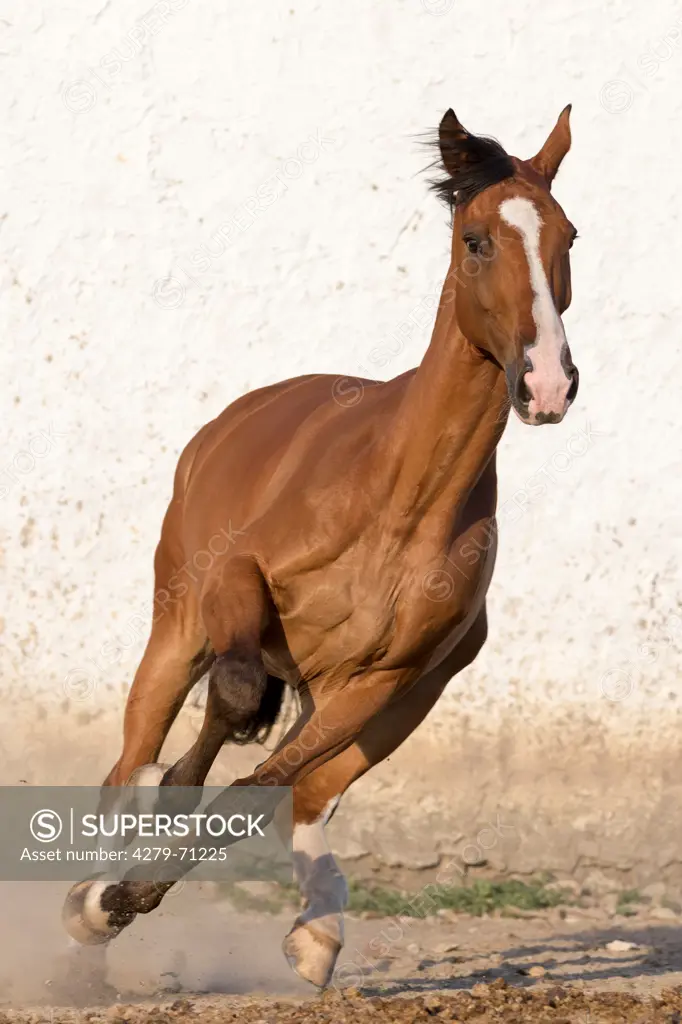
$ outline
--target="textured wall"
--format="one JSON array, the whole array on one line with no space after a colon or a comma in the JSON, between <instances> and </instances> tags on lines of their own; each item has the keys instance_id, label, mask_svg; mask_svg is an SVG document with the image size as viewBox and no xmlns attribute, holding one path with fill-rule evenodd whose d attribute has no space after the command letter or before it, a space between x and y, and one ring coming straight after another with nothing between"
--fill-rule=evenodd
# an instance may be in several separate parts
<instances>
[{"instance_id":1,"label":"textured wall","mask_svg":"<svg viewBox=\"0 0 682 1024\"><path fill-rule=\"evenodd\" d=\"M672 3L472 0L347 0L342 4L188 0L70 2L5 0L0 17L0 51L6 84L0 95L0 313L4 410L0 455L0 545L2 552L1 686L32 715L61 703L74 728L123 691L143 648L152 582L151 560L179 451L196 429L244 390L309 370L390 377L419 362L428 339L428 313L447 267L447 220L418 173L428 158L415 139L451 105L472 130L496 135L514 153L527 157L539 147L563 105L573 102L574 147L557 181L556 194L582 235L573 252L574 302L565 322L582 381L579 399L562 426L533 430L512 421L501 445L501 549L491 595L492 639L478 663L453 686L420 740L461 758L460 735L485 736L490 779L508 776L505 757L547 757L574 728L557 768L567 786L581 739L593 752L674 746L679 707L678 666L682 648L680 484L680 124L682 120L682 16Z\"/></svg>"}]
</instances>

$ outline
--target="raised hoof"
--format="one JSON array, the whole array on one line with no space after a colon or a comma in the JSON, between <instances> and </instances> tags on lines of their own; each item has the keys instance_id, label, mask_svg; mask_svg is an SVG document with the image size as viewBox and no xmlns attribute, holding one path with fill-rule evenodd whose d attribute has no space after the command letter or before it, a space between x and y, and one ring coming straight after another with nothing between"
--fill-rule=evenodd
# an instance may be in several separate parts
<instances>
[{"instance_id":1,"label":"raised hoof","mask_svg":"<svg viewBox=\"0 0 682 1024\"><path fill-rule=\"evenodd\" d=\"M71 888L65 900L62 912L62 921L67 933L81 945L101 945L116 937L134 918L135 914L125 915L124 920L119 913L116 925L110 923L111 912L102 908L101 899L106 890L115 887L117 883L88 880L78 883Z\"/></svg>"},{"instance_id":2,"label":"raised hoof","mask_svg":"<svg viewBox=\"0 0 682 1024\"><path fill-rule=\"evenodd\" d=\"M304 923L295 926L285 938L283 944L283 951L290 965L298 976L322 989L328 985L331 979L336 961L341 948L341 944L309 924Z\"/></svg>"}]
</instances>

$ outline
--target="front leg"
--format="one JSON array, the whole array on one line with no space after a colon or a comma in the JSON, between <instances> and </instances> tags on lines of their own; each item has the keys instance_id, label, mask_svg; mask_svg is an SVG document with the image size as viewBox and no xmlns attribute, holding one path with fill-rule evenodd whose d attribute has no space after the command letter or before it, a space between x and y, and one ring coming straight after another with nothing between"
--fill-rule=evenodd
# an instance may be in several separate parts
<instances>
[{"instance_id":1,"label":"front leg","mask_svg":"<svg viewBox=\"0 0 682 1024\"><path fill-rule=\"evenodd\" d=\"M294 831L293 836L294 866L304 906L284 942L284 954L298 975L320 987L326 986L333 976L336 962L344 943L343 913L347 902L346 882L328 846L324 830L345 791L372 767L393 753L419 725L437 702L449 680L473 661L484 644L487 634L486 612L484 607L468 632L445 661L423 677L406 692L370 719L360 731L352 745L297 783L294 788ZM357 974L357 965L353 963L353 973Z\"/></svg>"},{"instance_id":2,"label":"front leg","mask_svg":"<svg viewBox=\"0 0 682 1024\"><path fill-rule=\"evenodd\" d=\"M293 853L294 869L302 899L302 910L284 941L283 949L291 967L302 978L322 988L328 984L335 963L344 942L343 912L349 896L346 881L331 852L325 834L325 827L339 802L340 795L332 796L318 814L320 795L304 782L294 790L294 812ZM339 791L341 784L333 771L325 772L330 790ZM313 780L318 772L308 777ZM311 802L306 807L306 798Z\"/></svg>"}]
</instances>

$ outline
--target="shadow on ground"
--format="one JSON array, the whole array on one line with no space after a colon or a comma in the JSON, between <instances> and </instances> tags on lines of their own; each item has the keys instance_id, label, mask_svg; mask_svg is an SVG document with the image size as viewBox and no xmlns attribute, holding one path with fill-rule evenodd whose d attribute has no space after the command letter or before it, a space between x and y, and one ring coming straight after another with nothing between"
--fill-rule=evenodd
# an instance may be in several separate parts
<instances>
[{"instance_id":1,"label":"shadow on ground","mask_svg":"<svg viewBox=\"0 0 682 1024\"><path fill-rule=\"evenodd\" d=\"M647 926L625 928L621 926L584 930L568 935L552 935L545 939L500 948L492 956L500 962L490 966L472 966L479 958L476 952L458 951L439 956L425 954L417 961L413 971L396 978L392 978L392 960L378 960L375 974L357 987L366 995L391 995L469 989L476 983L490 984L500 979L513 986L522 988L545 984L593 983L597 985L616 980L633 981L644 979L659 979L664 984L680 984L682 980L682 926ZM611 943L630 945L634 948L608 949Z\"/></svg>"}]
</instances>

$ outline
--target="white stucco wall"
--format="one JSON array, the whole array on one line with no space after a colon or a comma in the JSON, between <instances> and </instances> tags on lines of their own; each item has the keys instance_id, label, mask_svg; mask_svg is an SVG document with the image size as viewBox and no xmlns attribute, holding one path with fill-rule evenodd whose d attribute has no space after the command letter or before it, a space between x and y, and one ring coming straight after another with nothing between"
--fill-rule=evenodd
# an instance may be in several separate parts
<instances>
[{"instance_id":1,"label":"white stucco wall","mask_svg":"<svg viewBox=\"0 0 682 1024\"><path fill-rule=\"evenodd\" d=\"M563 106L572 101L574 145L554 190L580 232L573 259L574 302L565 322L581 376L580 397L563 425L534 431L512 421L501 445L501 550L491 594L491 640L480 660L451 690L426 730L438 736L451 716L511 714L526 722L575 706L603 733L669 727L678 720L682 619L680 482L681 316L682 15L674 3L472 0L347 0L342 4L188 0L26 1L6 0L0 13L0 55L5 86L0 93L0 353L4 406L0 458L0 537L3 597L0 666L4 691L34 707L67 699L82 709L119 701L142 650L152 584L151 560L178 453L197 428L245 390L308 370L392 377L420 360L430 332L414 324L437 293L448 262L447 218L418 174L429 158L414 139L452 105L471 130L495 135L516 155L528 156L539 147Z\"/></svg>"}]
</instances>

